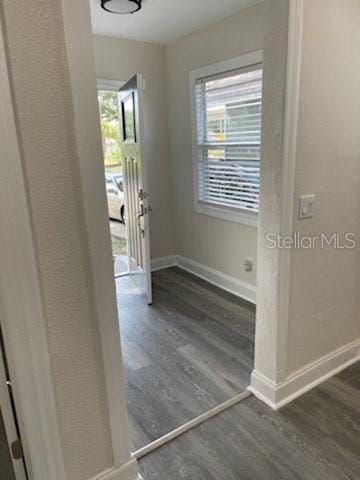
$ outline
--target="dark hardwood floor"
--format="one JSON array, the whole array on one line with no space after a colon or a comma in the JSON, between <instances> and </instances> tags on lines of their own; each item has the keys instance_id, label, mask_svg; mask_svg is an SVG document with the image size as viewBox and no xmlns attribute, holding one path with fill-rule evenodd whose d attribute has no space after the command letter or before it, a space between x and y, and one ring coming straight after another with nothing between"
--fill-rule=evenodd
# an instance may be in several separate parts
<instances>
[{"instance_id":1,"label":"dark hardwood floor","mask_svg":"<svg viewBox=\"0 0 360 480\"><path fill-rule=\"evenodd\" d=\"M140 468L145 480L178 480L182 479L197 480L360 480L360 362L295 401L276 413L253 397L246 400L144 458L140 462Z\"/></svg>"},{"instance_id":2,"label":"dark hardwood floor","mask_svg":"<svg viewBox=\"0 0 360 480\"><path fill-rule=\"evenodd\" d=\"M255 319L255 309L252 305L177 268L173 268L153 273L154 304L148 307L129 277L123 277L117 280L118 301L128 401L131 440L134 449L141 447L206 411L245 390L248 385L253 363L253 354Z\"/></svg>"}]
</instances>

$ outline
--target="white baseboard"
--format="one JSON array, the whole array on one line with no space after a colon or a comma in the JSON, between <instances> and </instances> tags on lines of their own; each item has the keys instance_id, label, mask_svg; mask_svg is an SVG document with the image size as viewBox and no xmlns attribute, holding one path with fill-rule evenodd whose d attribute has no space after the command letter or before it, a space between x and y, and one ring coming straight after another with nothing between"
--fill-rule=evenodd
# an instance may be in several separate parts
<instances>
[{"instance_id":1,"label":"white baseboard","mask_svg":"<svg viewBox=\"0 0 360 480\"><path fill-rule=\"evenodd\" d=\"M175 266L177 266L177 255L171 255L169 256L162 257L156 258L151 260L151 269L153 272L156 271L168 268Z\"/></svg>"},{"instance_id":2,"label":"white baseboard","mask_svg":"<svg viewBox=\"0 0 360 480\"><path fill-rule=\"evenodd\" d=\"M178 266L183 269L203 279L216 286L233 294L254 304L256 304L256 287L250 283L242 281L236 278L223 273L207 266L201 264L190 259L180 256L177 257Z\"/></svg>"},{"instance_id":3,"label":"white baseboard","mask_svg":"<svg viewBox=\"0 0 360 480\"><path fill-rule=\"evenodd\" d=\"M323 357L319 360L310 364L291 375L283 382L279 384L275 384L258 372L254 370L251 376L251 383L248 389L258 398L275 410L279 409L333 376L360 360L360 339L359 339Z\"/></svg>"},{"instance_id":4,"label":"white baseboard","mask_svg":"<svg viewBox=\"0 0 360 480\"><path fill-rule=\"evenodd\" d=\"M138 471L138 466L136 458L132 458L130 461L120 467L111 468L102 472L91 479L92 480L143 480L141 476Z\"/></svg>"},{"instance_id":5,"label":"white baseboard","mask_svg":"<svg viewBox=\"0 0 360 480\"><path fill-rule=\"evenodd\" d=\"M198 277L203 279L216 286L237 296L254 304L256 304L256 287L249 283L240 280L197 262L188 258L176 255L165 257L160 257L151 261L152 271L154 271L176 266L193 274Z\"/></svg>"}]
</instances>

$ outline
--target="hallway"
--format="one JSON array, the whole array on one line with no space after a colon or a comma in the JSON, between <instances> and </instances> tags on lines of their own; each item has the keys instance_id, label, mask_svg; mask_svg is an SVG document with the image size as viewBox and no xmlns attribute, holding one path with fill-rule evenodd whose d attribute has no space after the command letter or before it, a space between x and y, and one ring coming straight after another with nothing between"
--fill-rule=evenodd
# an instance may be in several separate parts
<instances>
[{"instance_id":1,"label":"hallway","mask_svg":"<svg viewBox=\"0 0 360 480\"><path fill-rule=\"evenodd\" d=\"M154 303L149 307L138 293L130 276L117 279L118 302L130 421L130 432L133 449L138 449L186 422L244 391L248 385L253 363L253 352L255 321L255 307L248 303L178 268L173 268L153 273Z\"/></svg>"}]
</instances>

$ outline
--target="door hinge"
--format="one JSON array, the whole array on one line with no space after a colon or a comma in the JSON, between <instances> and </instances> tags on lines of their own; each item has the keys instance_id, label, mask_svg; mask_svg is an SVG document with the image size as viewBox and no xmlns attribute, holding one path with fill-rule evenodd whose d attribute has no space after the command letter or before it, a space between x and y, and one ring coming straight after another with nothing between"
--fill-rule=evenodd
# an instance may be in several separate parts
<instances>
[{"instance_id":1,"label":"door hinge","mask_svg":"<svg viewBox=\"0 0 360 480\"><path fill-rule=\"evenodd\" d=\"M24 458L24 454L22 444L20 439L18 439L11 443L11 450L13 459L17 460L22 459Z\"/></svg>"}]
</instances>

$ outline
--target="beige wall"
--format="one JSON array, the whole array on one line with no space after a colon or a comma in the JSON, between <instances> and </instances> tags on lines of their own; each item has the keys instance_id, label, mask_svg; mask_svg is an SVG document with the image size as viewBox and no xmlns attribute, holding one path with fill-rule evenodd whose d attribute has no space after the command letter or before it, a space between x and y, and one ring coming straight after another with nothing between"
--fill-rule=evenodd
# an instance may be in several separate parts
<instances>
[{"instance_id":1,"label":"beige wall","mask_svg":"<svg viewBox=\"0 0 360 480\"><path fill-rule=\"evenodd\" d=\"M94 43L97 78L126 81L137 73L142 73L146 81L146 88L144 100L145 122L145 143L148 149L147 161L148 185L152 210L150 222L151 230L151 252L152 258L170 255L175 253L174 236L174 213L172 195L171 165L169 159L169 153L165 87L165 47L160 45L108 37L94 36Z\"/></svg>"},{"instance_id":2,"label":"beige wall","mask_svg":"<svg viewBox=\"0 0 360 480\"><path fill-rule=\"evenodd\" d=\"M195 213L193 206L193 180L191 142L189 81L190 70L235 57L247 52L261 49L263 42L263 5L259 4L223 21L189 35L166 47L159 45L108 37L94 36L96 67L98 78L124 80L139 72L143 73L146 79L146 110L149 116L147 123L148 142L151 142L149 160L149 189L153 210L151 218L151 241L152 259L176 253L253 284L256 282L256 250L257 234L255 228ZM254 272L245 273L244 263L247 258L254 259Z\"/></svg>"},{"instance_id":3,"label":"beige wall","mask_svg":"<svg viewBox=\"0 0 360 480\"><path fill-rule=\"evenodd\" d=\"M297 158L295 204L299 195L313 193L317 195L316 215L312 220L295 221L295 230L304 235L335 232L355 232L359 242L360 224L359 216L360 200L360 96L359 92L360 78L360 4L358 0L305 0L303 49L298 146ZM359 248L352 250L337 250L329 248L322 250L297 250L292 253L291 295L288 358L290 370L294 370L360 337L359 297L360 285L360 261Z\"/></svg>"},{"instance_id":4,"label":"beige wall","mask_svg":"<svg viewBox=\"0 0 360 480\"><path fill-rule=\"evenodd\" d=\"M227 19L191 34L166 47L166 67L171 156L174 182L174 193L176 209L176 247L177 253L244 281L256 284L255 265L253 273L245 273L244 264L246 258L256 259L256 250L257 234L255 228L232 222L226 221L194 212L194 198L190 115L189 72L194 69L236 57L242 54L260 49L263 45L263 5L259 4Z\"/></svg>"},{"instance_id":5,"label":"beige wall","mask_svg":"<svg viewBox=\"0 0 360 480\"><path fill-rule=\"evenodd\" d=\"M78 155L74 132L73 106L70 87L60 0L21 0L15 1L5 0L3 4L8 42L8 49L19 128L23 150L23 158L38 259L47 327L49 352L54 384L58 419L67 479L80 480L92 478L101 471L113 466L111 439L99 335L93 296L88 246L82 204ZM99 139L90 138L96 150ZM108 248L110 257L110 240L104 248ZM94 106L96 101L94 88Z\"/></svg>"}]
</instances>

